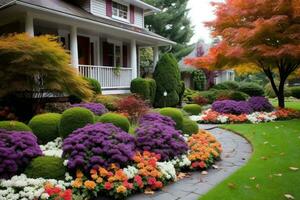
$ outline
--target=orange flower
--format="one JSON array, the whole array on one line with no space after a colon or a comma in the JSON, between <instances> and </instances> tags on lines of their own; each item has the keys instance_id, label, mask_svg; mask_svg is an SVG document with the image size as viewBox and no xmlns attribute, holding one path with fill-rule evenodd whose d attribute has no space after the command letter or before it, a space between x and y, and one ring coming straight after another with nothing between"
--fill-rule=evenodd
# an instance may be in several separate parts
<instances>
[{"instance_id":1,"label":"orange flower","mask_svg":"<svg viewBox=\"0 0 300 200\"><path fill-rule=\"evenodd\" d=\"M121 185L117 187L117 193L124 193L128 190L127 189L125 186Z\"/></svg>"},{"instance_id":2,"label":"orange flower","mask_svg":"<svg viewBox=\"0 0 300 200\"><path fill-rule=\"evenodd\" d=\"M100 167L99 170L100 175L101 177L105 177L108 176L109 172L104 168Z\"/></svg>"},{"instance_id":3,"label":"orange flower","mask_svg":"<svg viewBox=\"0 0 300 200\"><path fill-rule=\"evenodd\" d=\"M82 186L82 180L80 178L76 178L72 183L72 187L79 188Z\"/></svg>"},{"instance_id":4,"label":"orange flower","mask_svg":"<svg viewBox=\"0 0 300 200\"><path fill-rule=\"evenodd\" d=\"M82 172L79 170L77 170L76 173L76 177L78 178L82 178L84 176Z\"/></svg>"},{"instance_id":5,"label":"orange flower","mask_svg":"<svg viewBox=\"0 0 300 200\"><path fill-rule=\"evenodd\" d=\"M93 174L97 174L97 170L95 169L91 169L90 172L90 174L95 175Z\"/></svg>"},{"instance_id":6,"label":"orange flower","mask_svg":"<svg viewBox=\"0 0 300 200\"><path fill-rule=\"evenodd\" d=\"M93 190L96 186L96 183L94 181L90 181L88 180L84 182L84 186L89 190Z\"/></svg>"}]
</instances>

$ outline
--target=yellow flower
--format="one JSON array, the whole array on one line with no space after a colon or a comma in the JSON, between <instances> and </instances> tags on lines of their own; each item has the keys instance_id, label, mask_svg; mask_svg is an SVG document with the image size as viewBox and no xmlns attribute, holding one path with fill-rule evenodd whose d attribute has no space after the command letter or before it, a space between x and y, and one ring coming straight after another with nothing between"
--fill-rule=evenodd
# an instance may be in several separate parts
<instances>
[{"instance_id":1,"label":"yellow flower","mask_svg":"<svg viewBox=\"0 0 300 200\"><path fill-rule=\"evenodd\" d=\"M72 187L79 188L82 186L82 180L80 178L76 178L75 181L72 182Z\"/></svg>"},{"instance_id":2,"label":"yellow flower","mask_svg":"<svg viewBox=\"0 0 300 200\"><path fill-rule=\"evenodd\" d=\"M94 181L90 181L88 180L84 182L84 186L89 190L93 190L96 186L96 183Z\"/></svg>"},{"instance_id":3,"label":"yellow flower","mask_svg":"<svg viewBox=\"0 0 300 200\"><path fill-rule=\"evenodd\" d=\"M125 193L127 190L125 186L121 185L117 187L117 193Z\"/></svg>"},{"instance_id":4,"label":"yellow flower","mask_svg":"<svg viewBox=\"0 0 300 200\"><path fill-rule=\"evenodd\" d=\"M93 174L92 176L91 174L91 178L94 180L95 180L99 177L98 176L97 174Z\"/></svg>"},{"instance_id":5,"label":"yellow flower","mask_svg":"<svg viewBox=\"0 0 300 200\"><path fill-rule=\"evenodd\" d=\"M100 178L97 178L96 182L98 183L102 183L103 182L103 178L99 177Z\"/></svg>"}]
</instances>

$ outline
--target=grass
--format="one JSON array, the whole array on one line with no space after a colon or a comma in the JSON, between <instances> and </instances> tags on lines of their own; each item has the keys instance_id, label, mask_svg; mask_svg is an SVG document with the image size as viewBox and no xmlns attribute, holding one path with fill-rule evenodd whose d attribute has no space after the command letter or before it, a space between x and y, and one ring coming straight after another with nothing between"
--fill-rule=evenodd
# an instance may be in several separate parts
<instances>
[{"instance_id":1,"label":"grass","mask_svg":"<svg viewBox=\"0 0 300 200\"><path fill-rule=\"evenodd\" d=\"M288 194L292 195L296 199L300 199L300 169L296 171L291 170L290 167L295 167L300 168L300 120L290 120L290 121L266 123L259 124L229 125L224 127L239 133L246 138L252 143L254 150L253 154L247 165L239 170L202 197L201 200L283 200L288 199L283 195Z\"/></svg>"},{"instance_id":2,"label":"grass","mask_svg":"<svg viewBox=\"0 0 300 200\"><path fill-rule=\"evenodd\" d=\"M298 110L300 110L300 101L287 101L285 102L286 108L288 108ZM278 107L278 103L277 100L272 100L271 102L273 106Z\"/></svg>"}]
</instances>

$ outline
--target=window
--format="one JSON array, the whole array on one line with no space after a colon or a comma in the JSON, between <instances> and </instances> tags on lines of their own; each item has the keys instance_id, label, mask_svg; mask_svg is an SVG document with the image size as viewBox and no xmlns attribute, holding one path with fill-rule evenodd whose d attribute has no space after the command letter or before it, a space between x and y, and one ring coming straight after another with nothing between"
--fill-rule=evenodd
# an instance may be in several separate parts
<instances>
[{"instance_id":1,"label":"window","mask_svg":"<svg viewBox=\"0 0 300 200\"><path fill-rule=\"evenodd\" d=\"M129 6L125 5L115 2L113 2L112 5L112 16L115 18L123 20L128 21L128 7Z\"/></svg>"}]
</instances>

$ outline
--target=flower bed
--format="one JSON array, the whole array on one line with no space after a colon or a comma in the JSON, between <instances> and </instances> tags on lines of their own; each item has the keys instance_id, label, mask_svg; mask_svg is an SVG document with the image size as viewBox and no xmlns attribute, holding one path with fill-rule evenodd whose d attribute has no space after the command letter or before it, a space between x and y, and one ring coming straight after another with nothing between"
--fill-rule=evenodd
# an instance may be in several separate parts
<instances>
[{"instance_id":1,"label":"flower bed","mask_svg":"<svg viewBox=\"0 0 300 200\"><path fill-rule=\"evenodd\" d=\"M218 112L211 109L208 109L198 116L194 115L195 116L190 116L191 120L196 121L199 123L210 124L217 124L238 123L254 123L269 122L279 120L284 120L296 118L300 117L300 116L299 112L294 110L288 109L278 109L271 112L254 112L250 114L237 114L239 115L231 114L227 114Z\"/></svg>"}]
</instances>

